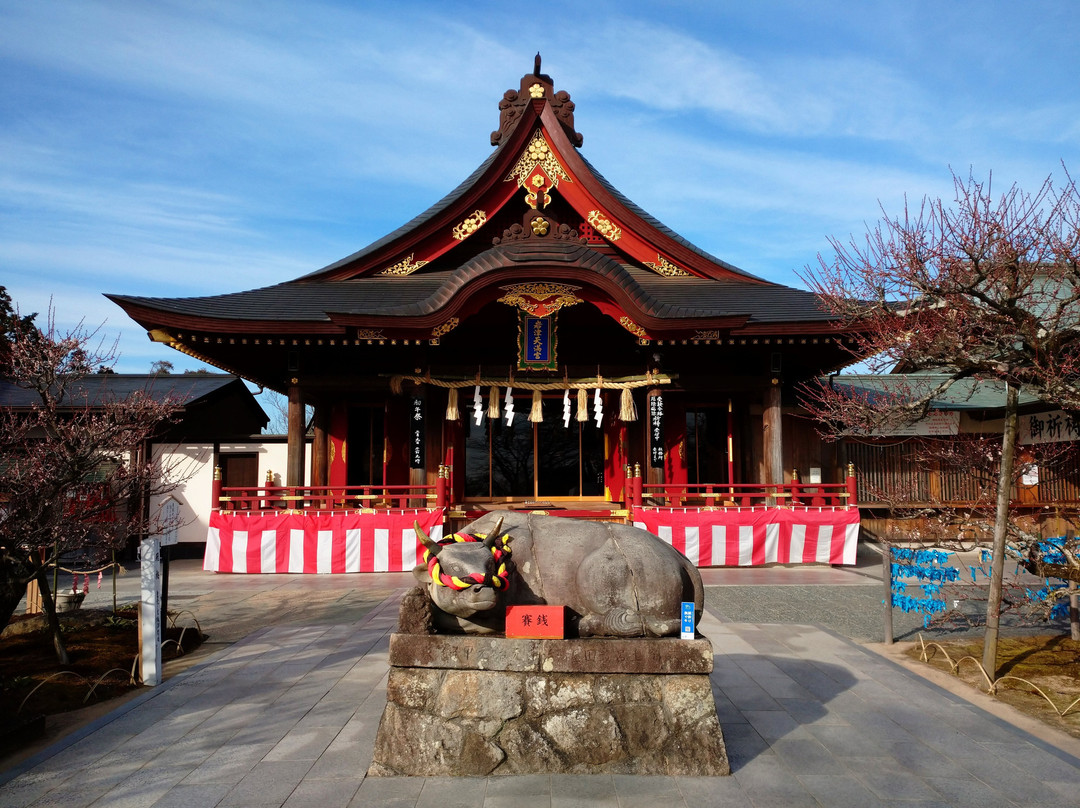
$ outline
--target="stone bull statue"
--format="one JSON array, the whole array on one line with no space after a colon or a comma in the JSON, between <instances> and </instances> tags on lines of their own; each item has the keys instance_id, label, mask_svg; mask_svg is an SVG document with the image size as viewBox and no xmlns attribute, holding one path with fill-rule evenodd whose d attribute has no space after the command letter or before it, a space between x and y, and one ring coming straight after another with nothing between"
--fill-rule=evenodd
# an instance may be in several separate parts
<instances>
[{"instance_id":1,"label":"stone bull statue","mask_svg":"<svg viewBox=\"0 0 1080 808\"><path fill-rule=\"evenodd\" d=\"M511 512L487 514L440 543L432 542L417 525L416 532L426 549L424 561L413 573L433 604L433 620L436 631L480 634L502 632L505 627L505 605L566 605L567 636L667 636L680 633L682 601L695 603L695 624L703 605L703 590L699 572L680 552L647 531L626 525Z\"/></svg>"}]
</instances>

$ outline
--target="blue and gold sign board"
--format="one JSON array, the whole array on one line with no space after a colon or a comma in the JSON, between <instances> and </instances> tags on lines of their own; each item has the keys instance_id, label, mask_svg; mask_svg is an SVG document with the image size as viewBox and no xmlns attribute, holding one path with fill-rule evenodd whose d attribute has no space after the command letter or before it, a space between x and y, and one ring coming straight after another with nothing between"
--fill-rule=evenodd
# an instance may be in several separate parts
<instances>
[{"instance_id":1,"label":"blue and gold sign board","mask_svg":"<svg viewBox=\"0 0 1080 808\"><path fill-rule=\"evenodd\" d=\"M552 370L557 368L556 347L557 339L555 313L540 318L521 311L519 315L518 354L518 370Z\"/></svg>"}]
</instances>

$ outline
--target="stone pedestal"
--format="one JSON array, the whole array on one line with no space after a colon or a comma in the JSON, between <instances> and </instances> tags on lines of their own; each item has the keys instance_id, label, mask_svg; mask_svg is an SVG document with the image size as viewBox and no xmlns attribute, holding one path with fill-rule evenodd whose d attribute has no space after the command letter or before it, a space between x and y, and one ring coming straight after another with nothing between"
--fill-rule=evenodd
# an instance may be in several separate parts
<instances>
[{"instance_id":1,"label":"stone pedestal","mask_svg":"<svg viewBox=\"0 0 1080 808\"><path fill-rule=\"evenodd\" d=\"M452 776L542 773L616 773L644 775L718 776L731 773L709 681L713 651L708 639L606 639L536 640L437 635L395 634L391 638L387 705L380 724L370 775Z\"/></svg>"}]
</instances>

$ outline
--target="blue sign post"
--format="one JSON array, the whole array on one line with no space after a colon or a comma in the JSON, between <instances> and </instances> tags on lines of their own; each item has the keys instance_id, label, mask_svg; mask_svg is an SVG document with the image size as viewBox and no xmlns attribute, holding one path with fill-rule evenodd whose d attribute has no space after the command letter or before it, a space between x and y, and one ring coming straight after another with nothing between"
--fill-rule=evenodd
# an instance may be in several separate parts
<instances>
[{"instance_id":1,"label":"blue sign post","mask_svg":"<svg viewBox=\"0 0 1080 808\"><path fill-rule=\"evenodd\" d=\"M695 639L695 604L692 602L682 602L681 607L681 639Z\"/></svg>"}]
</instances>

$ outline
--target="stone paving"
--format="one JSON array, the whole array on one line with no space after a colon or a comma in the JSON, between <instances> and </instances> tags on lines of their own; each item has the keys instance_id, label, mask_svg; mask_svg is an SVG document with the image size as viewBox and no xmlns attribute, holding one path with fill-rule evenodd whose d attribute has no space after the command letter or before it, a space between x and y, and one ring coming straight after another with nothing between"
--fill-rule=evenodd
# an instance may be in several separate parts
<instances>
[{"instance_id":1,"label":"stone paving","mask_svg":"<svg viewBox=\"0 0 1080 808\"><path fill-rule=\"evenodd\" d=\"M400 590L357 621L264 627L0 776L0 806L109 806L113 808L231 806L439 806L548 806L798 806L903 806L907 808L1080 805L1080 760L999 719L847 639L819 627L725 622L707 611L700 628L713 642L716 655L712 684L733 770L731 778L580 776L469 778L365 778L385 697L388 639L395 623Z\"/></svg>"}]
</instances>

